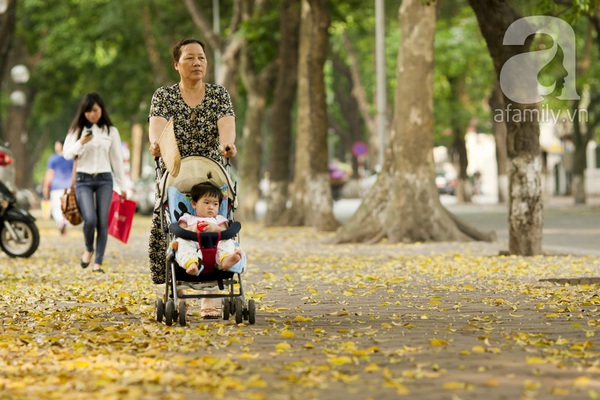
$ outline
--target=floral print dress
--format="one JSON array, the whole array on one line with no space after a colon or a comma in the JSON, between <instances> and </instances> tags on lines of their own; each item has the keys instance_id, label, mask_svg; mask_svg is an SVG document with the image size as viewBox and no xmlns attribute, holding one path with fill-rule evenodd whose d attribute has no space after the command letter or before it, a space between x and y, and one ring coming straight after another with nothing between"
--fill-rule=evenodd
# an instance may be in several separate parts
<instances>
[{"instance_id":1,"label":"floral print dress","mask_svg":"<svg viewBox=\"0 0 600 400\"><path fill-rule=\"evenodd\" d=\"M194 107L190 107L183 99L178 84L158 88L152 98L149 117L158 116L168 119L173 118L174 130L180 153L182 158L190 156L206 156L221 163L221 154L219 150L219 135L217 127L217 121L226 116L235 116L231 100L229 94L225 88L219 85L205 83L205 94L202 102ZM160 284L165 282L165 257L167 246L167 236L161 231L160 214L155 212L152 219L151 233L149 240L149 255L150 269L153 283ZM164 172L164 164L161 163Z\"/></svg>"}]
</instances>

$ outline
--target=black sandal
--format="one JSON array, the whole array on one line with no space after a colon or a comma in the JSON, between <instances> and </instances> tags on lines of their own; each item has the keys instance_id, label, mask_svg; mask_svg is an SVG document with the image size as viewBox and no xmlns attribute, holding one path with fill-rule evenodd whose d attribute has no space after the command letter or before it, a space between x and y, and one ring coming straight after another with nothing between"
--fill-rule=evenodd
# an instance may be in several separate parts
<instances>
[{"instance_id":1,"label":"black sandal","mask_svg":"<svg viewBox=\"0 0 600 400\"><path fill-rule=\"evenodd\" d=\"M94 253L94 251L92 251L90 256L90 260L88 262L84 262L83 259L84 258L81 258L80 263L81 267L85 269L86 268L89 266L92 260Z\"/></svg>"}]
</instances>

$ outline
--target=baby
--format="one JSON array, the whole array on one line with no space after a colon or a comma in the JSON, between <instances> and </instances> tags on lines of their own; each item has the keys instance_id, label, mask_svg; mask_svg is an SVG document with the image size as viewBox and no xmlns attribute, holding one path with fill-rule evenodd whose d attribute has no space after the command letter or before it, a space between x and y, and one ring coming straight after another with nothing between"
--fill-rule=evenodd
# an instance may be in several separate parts
<instances>
[{"instance_id":1,"label":"baby","mask_svg":"<svg viewBox=\"0 0 600 400\"><path fill-rule=\"evenodd\" d=\"M228 222L226 218L218 214L222 193L218 187L207 182L194 185L191 189L190 193L196 216L186 213L181 216L178 221L179 226L192 232L220 232L228 228ZM178 264L185 269L189 275L198 275L202 269L202 254L199 244L195 241L177 238L178 245L175 257ZM226 271L239 262L244 255L238 243L232 239L218 241L215 261L218 268Z\"/></svg>"}]
</instances>

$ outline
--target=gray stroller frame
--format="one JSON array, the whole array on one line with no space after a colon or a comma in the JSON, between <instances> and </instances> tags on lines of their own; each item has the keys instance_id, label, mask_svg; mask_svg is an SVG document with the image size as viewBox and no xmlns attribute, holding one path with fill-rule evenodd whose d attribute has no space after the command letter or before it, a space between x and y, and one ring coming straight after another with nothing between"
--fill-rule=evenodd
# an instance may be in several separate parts
<instances>
[{"instance_id":1,"label":"gray stroller frame","mask_svg":"<svg viewBox=\"0 0 600 400\"><path fill-rule=\"evenodd\" d=\"M180 172L176 177L170 176L168 171L161 175L161 166L156 158L157 189L160 199L159 207L162 232L168 238L169 250L166 256L165 295L155 301L155 321L160 322L164 321L170 327L177 320L182 327L186 325L186 299L222 298L222 319L227 320L234 314L236 323L242 323L245 319L251 324L255 324L255 303L253 299L246 300L241 273L218 270L214 265L214 256L219 240L237 238L242 225L233 219L233 213L237 204L236 194L237 184L232 182L229 175L230 165L228 158L225 165L206 157L195 156L182 158ZM172 217L172 213L195 212L188 203L170 204L166 191L172 187L184 195L188 194L195 183L210 182L221 188L226 188L226 197L223 201L227 203L227 215L223 215L230 221L228 229L220 233L210 232L194 233L180 227L177 220ZM203 252L204 268L198 276L189 275L175 260L174 251L169 245L178 237L188 240L198 241ZM214 289L216 285L221 292L227 288L227 293L200 293L204 291ZM180 293L184 289L193 289L193 293ZM212 256L213 260L207 259L205 255Z\"/></svg>"}]
</instances>

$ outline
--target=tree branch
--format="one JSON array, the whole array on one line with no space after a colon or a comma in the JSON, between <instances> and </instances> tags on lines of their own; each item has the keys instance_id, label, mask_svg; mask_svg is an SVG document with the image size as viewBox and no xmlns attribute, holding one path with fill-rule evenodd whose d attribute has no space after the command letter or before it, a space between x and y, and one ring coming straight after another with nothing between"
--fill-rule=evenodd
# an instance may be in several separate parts
<instances>
[{"instance_id":1,"label":"tree branch","mask_svg":"<svg viewBox=\"0 0 600 400\"><path fill-rule=\"evenodd\" d=\"M155 83L161 86L166 85L169 81L168 75L161 60L161 58L157 49L156 43L150 27L152 26L152 17L149 5L148 3L144 3L142 12L143 22L143 32L144 40L148 54L149 60L153 70Z\"/></svg>"},{"instance_id":2,"label":"tree branch","mask_svg":"<svg viewBox=\"0 0 600 400\"><path fill-rule=\"evenodd\" d=\"M223 50L222 48L224 44L222 39L214 32L211 26L208 22L204 16L204 14L199 11L194 1L192 0L184 0L185 5L189 12L193 22L200 31L209 46L215 49Z\"/></svg>"}]
</instances>

